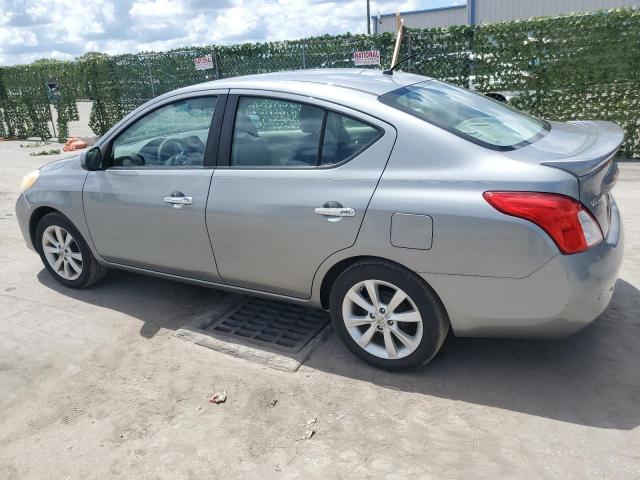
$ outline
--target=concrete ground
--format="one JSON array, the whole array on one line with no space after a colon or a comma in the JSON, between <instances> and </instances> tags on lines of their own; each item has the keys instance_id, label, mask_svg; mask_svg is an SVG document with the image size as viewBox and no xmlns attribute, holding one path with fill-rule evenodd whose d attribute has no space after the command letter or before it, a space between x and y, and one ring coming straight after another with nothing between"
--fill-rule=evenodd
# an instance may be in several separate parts
<instances>
[{"instance_id":1,"label":"concrete ground","mask_svg":"<svg viewBox=\"0 0 640 480\"><path fill-rule=\"evenodd\" d=\"M56 157L32 157L15 142L0 142L0 479L206 478L431 478L640 479L640 164L623 164L615 194L624 217L627 237L626 256L611 305L599 319L576 336L557 341L521 341L449 338L440 354L425 370L395 375L375 370L354 359L333 335L296 373L280 372L185 342L173 335L192 315L221 299L217 291L115 271L92 289L77 291L62 288L45 272L38 257L24 247L13 211L21 176ZM224 388L229 395L226 404L208 404L209 395Z\"/></svg>"}]
</instances>

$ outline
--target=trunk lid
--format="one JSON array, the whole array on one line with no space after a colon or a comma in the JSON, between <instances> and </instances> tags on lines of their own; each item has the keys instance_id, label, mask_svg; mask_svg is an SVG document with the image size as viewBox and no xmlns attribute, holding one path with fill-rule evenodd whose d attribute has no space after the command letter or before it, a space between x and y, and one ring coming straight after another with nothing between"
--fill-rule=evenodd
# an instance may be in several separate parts
<instances>
[{"instance_id":1,"label":"trunk lid","mask_svg":"<svg viewBox=\"0 0 640 480\"><path fill-rule=\"evenodd\" d=\"M507 153L512 158L537 163L569 172L578 179L580 191L580 200L598 222L606 238L610 219L610 202L609 193L617 181L618 175L618 166L614 158L624 138L624 132L619 126L611 122L599 121L573 121L571 122L550 122L552 128L546 136L529 146Z\"/></svg>"}]
</instances>

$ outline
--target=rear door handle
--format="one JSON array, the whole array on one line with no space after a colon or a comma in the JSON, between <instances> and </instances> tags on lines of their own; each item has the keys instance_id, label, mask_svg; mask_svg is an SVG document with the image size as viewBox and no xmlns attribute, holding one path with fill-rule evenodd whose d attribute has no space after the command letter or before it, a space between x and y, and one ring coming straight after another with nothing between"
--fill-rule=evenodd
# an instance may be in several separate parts
<instances>
[{"instance_id":1,"label":"rear door handle","mask_svg":"<svg viewBox=\"0 0 640 480\"><path fill-rule=\"evenodd\" d=\"M173 192L168 196L163 197L163 201L171 205L175 208L180 208L184 205L193 205L193 198L189 196L185 196L182 192Z\"/></svg>"},{"instance_id":2,"label":"rear door handle","mask_svg":"<svg viewBox=\"0 0 640 480\"><path fill-rule=\"evenodd\" d=\"M355 211L353 208L345 207L338 207L330 208L324 207L314 208L314 213L325 216L332 217L355 217Z\"/></svg>"},{"instance_id":3,"label":"rear door handle","mask_svg":"<svg viewBox=\"0 0 640 480\"><path fill-rule=\"evenodd\" d=\"M192 197L186 197L188 196L180 197L176 197L168 196L163 199L166 203L184 205L190 205L194 202L193 201Z\"/></svg>"}]
</instances>

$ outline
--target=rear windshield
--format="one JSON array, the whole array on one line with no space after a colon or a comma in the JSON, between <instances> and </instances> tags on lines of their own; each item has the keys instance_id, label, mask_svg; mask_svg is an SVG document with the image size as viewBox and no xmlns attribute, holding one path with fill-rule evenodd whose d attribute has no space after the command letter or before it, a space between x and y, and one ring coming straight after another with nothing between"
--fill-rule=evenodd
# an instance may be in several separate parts
<instances>
[{"instance_id":1,"label":"rear windshield","mask_svg":"<svg viewBox=\"0 0 640 480\"><path fill-rule=\"evenodd\" d=\"M435 125L480 145L497 150L511 150L531 144L544 136L549 129L549 125L545 122L517 110L503 103L473 92L439 82L430 80L401 88L381 96L380 101Z\"/></svg>"}]
</instances>

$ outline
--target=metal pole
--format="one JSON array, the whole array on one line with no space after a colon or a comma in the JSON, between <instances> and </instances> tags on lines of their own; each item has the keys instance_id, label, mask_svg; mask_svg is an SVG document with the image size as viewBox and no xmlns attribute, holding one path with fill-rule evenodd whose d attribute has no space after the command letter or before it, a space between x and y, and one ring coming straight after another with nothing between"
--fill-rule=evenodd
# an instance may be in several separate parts
<instances>
[{"instance_id":1,"label":"metal pole","mask_svg":"<svg viewBox=\"0 0 640 480\"><path fill-rule=\"evenodd\" d=\"M53 132L53 136L54 138L58 136L56 132L54 119L53 118L53 114L52 110L53 106L50 104L48 105L49 109L49 115L52 127ZM57 110L56 113L58 113Z\"/></svg>"},{"instance_id":2,"label":"metal pole","mask_svg":"<svg viewBox=\"0 0 640 480\"><path fill-rule=\"evenodd\" d=\"M152 98L156 97L155 93L154 80L151 71L150 64L148 61L148 56L147 59L147 64L149 76L152 92Z\"/></svg>"},{"instance_id":3,"label":"metal pole","mask_svg":"<svg viewBox=\"0 0 640 480\"><path fill-rule=\"evenodd\" d=\"M407 56L410 57L411 57L412 53L412 35L409 31L408 36L408 52ZM412 66L412 61L411 58L408 62L407 66L409 67L409 70Z\"/></svg>"},{"instance_id":4,"label":"metal pole","mask_svg":"<svg viewBox=\"0 0 640 480\"><path fill-rule=\"evenodd\" d=\"M214 64L216 79L220 79L218 67L218 62L217 57L215 52L213 52L212 55L213 60Z\"/></svg>"},{"instance_id":5,"label":"metal pole","mask_svg":"<svg viewBox=\"0 0 640 480\"><path fill-rule=\"evenodd\" d=\"M476 0L468 0L467 2L468 24L472 26L477 24L476 23Z\"/></svg>"},{"instance_id":6,"label":"metal pole","mask_svg":"<svg viewBox=\"0 0 640 480\"><path fill-rule=\"evenodd\" d=\"M367 34L370 35L371 33L371 27L370 8L370 0L367 0L366 5L367 3Z\"/></svg>"}]
</instances>

